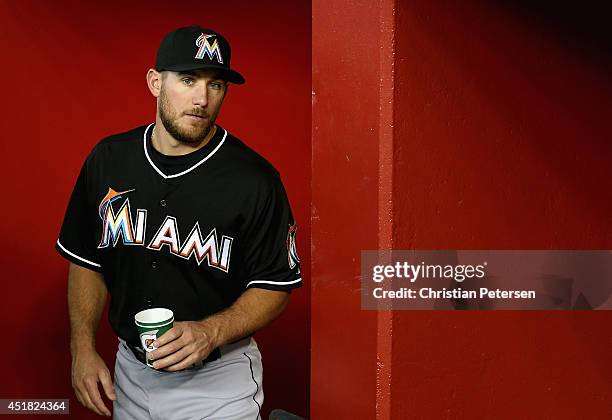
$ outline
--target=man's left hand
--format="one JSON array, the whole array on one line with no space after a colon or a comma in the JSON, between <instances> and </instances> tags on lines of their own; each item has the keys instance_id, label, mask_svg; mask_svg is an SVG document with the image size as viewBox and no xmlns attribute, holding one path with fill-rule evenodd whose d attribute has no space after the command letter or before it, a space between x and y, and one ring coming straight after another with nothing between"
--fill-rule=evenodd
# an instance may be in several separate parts
<instances>
[{"instance_id":1,"label":"man's left hand","mask_svg":"<svg viewBox=\"0 0 612 420\"><path fill-rule=\"evenodd\" d=\"M175 322L173 327L156 340L152 345L158 348L149 353L149 359L155 361L153 365L155 369L162 369L168 371L178 371L187 368L196 363L204 359L217 347L216 342L216 332L214 328L204 322L189 321L185 322Z\"/></svg>"}]
</instances>

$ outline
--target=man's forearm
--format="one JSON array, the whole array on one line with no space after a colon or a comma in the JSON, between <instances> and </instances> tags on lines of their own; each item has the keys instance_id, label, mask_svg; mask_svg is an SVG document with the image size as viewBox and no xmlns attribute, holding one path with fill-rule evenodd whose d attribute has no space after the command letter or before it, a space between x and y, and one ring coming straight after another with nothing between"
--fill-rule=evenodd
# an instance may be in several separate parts
<instances>
[{"instance_id":1,"label":"man's forearm","mask_svg":"<svg viewBox=\"0 0 612 420\"><path fill-rule=\"evenodd\" d=\"M68 292L68 301L71 332L71 351L74 356L76 350L84 348L91 349L95 349L95 334L97 330L107 297L107 289L101 274L71 263L69 269Z\"/></svg>"},{"instance_id":2,"label":"man's forearm","mask_svg":"<svg viewBox=\"0 0 612 420\"><path fill-rule=\"evenodd\" d=\"M211 328L215 331L215 344L218 346L233 342L249 335L264 327L281 314L287 305L289 300L289 292L267 290L255 288L252 288L245 291L236 301L232 306L225 310L211 316L201 321L204 324Z\"/></svg>"}]
</instances>

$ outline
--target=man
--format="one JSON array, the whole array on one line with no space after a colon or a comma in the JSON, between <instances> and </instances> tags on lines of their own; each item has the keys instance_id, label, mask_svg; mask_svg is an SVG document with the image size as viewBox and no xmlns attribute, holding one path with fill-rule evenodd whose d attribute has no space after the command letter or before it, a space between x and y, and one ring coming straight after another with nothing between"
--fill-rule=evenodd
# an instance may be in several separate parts
<instances>
[{"instance_id":1,"label":"man","mask_svg":"<svg viewBox=\"0 0 612 420\"><path fill-rule=\"evenodd\" d=\"M147 72L147 84L158 105L154 123L103 139L87 157L72 193L56 248L70 263L68 295L71 327L72 379L77 398L83 405L101 415L111 415L99 392L98 384L113 402L114 419L258 419L263 398L261 356L251 335L277 317L286 307L291 289L302 285L295 243L296 226L278 173L268 162L215 122L228 90L228 83L243 84L245 79L230 67L231 52L229 43L215 31L194 26L179 29L165 36L160 46L155 67ZM134 321L135 313L156 306L174 311L175 326L155 341L150 357L154 362L154 369L147 366ZM109 322L119 338L114 385L107 367L96 351L94 339L108 292L111 297Z\"/></svg>"}]
</instances>

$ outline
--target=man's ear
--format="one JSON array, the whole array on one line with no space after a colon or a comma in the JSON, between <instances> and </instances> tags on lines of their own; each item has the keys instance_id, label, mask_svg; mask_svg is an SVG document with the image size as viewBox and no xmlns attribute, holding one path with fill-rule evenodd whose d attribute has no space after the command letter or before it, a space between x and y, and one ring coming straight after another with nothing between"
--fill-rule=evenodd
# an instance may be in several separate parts
<instances>
[{"instance_id":1,"label":"man's ear","mask_svg":"<svg viewBox=\"0 0 612 420\"><path fill-rule=\"evenodd\" d=\"M162 80L162 73L157 71L154 69L150 68L147 73L146 78L148 87L153 96L157 98L160 96Z\"/></svg>"}]
</instances>

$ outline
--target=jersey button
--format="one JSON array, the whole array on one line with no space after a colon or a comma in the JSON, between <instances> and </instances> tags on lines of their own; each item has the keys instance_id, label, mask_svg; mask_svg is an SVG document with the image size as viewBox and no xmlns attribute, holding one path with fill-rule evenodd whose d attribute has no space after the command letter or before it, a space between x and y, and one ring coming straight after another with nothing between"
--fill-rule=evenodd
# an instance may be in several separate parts
<instances>
[{"instance_id":1,"label":"jersey button","mask_svg":"<svg viewBox=\"0 0 612 420\"><path fill-rule=\"evenodd\" d=\"M151 264L151 266L153 269L157 268L158 264L156 260L153 260Z\"/></svg>"},{"instance_id":2,"label":"jersey button","mask_svg":"<svg viewBox=\"0 0 612 420\"><path fill-rule=\"evenodd\" d=\"M159 203L162 207L165 207L167 203L166 202L163 198Z\"/></svg>"}]
</instances>

